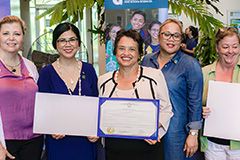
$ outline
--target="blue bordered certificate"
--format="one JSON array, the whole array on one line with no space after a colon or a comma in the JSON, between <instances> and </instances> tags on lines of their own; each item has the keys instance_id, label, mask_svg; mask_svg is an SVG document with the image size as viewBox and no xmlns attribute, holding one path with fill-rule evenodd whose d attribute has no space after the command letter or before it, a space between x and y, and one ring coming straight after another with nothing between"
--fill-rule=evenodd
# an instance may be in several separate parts
<instances>
[{"instance_id":1,"label":"blue bordered certificate","mask_svg":"<svg viewBox=\"0 0 240 160\"><path fill-rule=\"evenodd\" d=\"M158 136L159 116L159 104L160 104L159 100L140 99L118 98L105 98L99 97L98 124L98 128L97 132L98 136L103 137L129 138L132 139L148 139L157 140Z\"/></svg>"}]
</instances>

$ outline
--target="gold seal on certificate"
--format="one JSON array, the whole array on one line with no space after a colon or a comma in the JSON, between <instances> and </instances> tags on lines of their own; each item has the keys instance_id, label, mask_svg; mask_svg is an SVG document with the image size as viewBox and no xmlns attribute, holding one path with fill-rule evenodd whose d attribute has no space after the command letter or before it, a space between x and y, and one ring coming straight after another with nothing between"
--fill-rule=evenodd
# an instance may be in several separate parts
<instances>
[{"instance_id":1,"label":"gold seal on certificate","mask_svg":"<svg viewBox=\"0 0 240 160\"><path fill-rule=\"evenodd\" d=\"M105 137L129 138L138 139L157 139L158 133L159 108L159 101L157 100L130 99L122 98L100 98L99 101L98 127L98 136Z\"/></svg>"},{"instance_id":2,"label":"gold seal on certificate","mask_svg":"<svg viewBox=\"0 0 240 160\"><path fill-rule=\"evenodd\" d=\"M107 129L107 133L109 134L113 134L115 130L114 128L110 127L108 128Z\"/></svg>"}]
</instances>

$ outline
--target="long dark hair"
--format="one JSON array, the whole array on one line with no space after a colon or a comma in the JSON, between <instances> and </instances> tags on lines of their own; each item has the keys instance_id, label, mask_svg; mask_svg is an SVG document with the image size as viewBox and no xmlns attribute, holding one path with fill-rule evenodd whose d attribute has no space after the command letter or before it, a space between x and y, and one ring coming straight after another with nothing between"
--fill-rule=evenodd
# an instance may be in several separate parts
<instances>
[{"instance_id":1,"label":"long dark hair","mask_svg":"<svg viewBox=\"0 0 240 160\"><path fill-rule=\"evenodd\" d=\"M189 26L189 29L192 33L193 38L198 42L199 31L198 28L197 28L193 26Z\"/></svg>"}]
</instances>

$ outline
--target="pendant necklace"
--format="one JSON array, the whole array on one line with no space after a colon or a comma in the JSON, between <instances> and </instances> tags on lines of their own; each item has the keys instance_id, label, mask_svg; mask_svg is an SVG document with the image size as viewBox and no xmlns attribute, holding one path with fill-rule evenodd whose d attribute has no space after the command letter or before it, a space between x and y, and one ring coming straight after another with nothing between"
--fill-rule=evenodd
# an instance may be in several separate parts
<instances>
[{"instance_id":1,"label":"pendant necklace","mask_svg":"<svg viewBox=\"0 0 240 160\"><path fill-rule=\"evenodd\" d=\"M8 65L3 59L4 64L9 68L11 69L9 70L13 73L15 73L17 71L17 67L21 64L21 61L19 61L19 63L15 65Z\"/></svg>"},{"instance_id":2,"label":"pendant necklace","mask_svg":"<svg viewBox=\"0 0 240 160\"><path fill-rule=\"evenodd\" d=\"M62 71L62 66L60 65L59 58L58 58L56 62L59 73L60 74L62 79L65 84L65 85L67 88L69 95L73 95L72 94L74 91L73 92L69 86L68 86L67 82L64 78ZM78 64L78 73L80 73L80 75L78 79L78 83L79 87L78 94L80 97L81 93L81 75L80 70L81 72L81 66L80 62L76 60ZM70 85L72 86L74 84L74 80L71 78L70 79Z\"/></svg>"}]
</instances>

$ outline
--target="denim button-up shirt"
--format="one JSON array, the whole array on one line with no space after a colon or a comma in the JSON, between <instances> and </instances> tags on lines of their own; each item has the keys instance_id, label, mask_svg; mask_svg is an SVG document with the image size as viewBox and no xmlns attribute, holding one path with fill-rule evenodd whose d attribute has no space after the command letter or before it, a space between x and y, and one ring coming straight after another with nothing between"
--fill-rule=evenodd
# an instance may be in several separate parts
<instances>
[{"instance_id":1,"label":"denim button-up shirt","mask_svg":"<svg viewBox=\"0 0 240 160\"><path fill-rule=\"evenodd\" d=\"M203 78L201 68L197 60L185 54L180 51L178 51L171 60L162 67L162 71L165 77L169 91L171 103L172 103L174 116L172 118L170 123L169 132L188 132L189 129L200 129L202 126L201 114L202 112L202 100L203 82ZM151 53L153 54L148 54L143 58L142 65L155 68L160 68L157 60L159 53Z\"/></svg>"}]
</instances>

